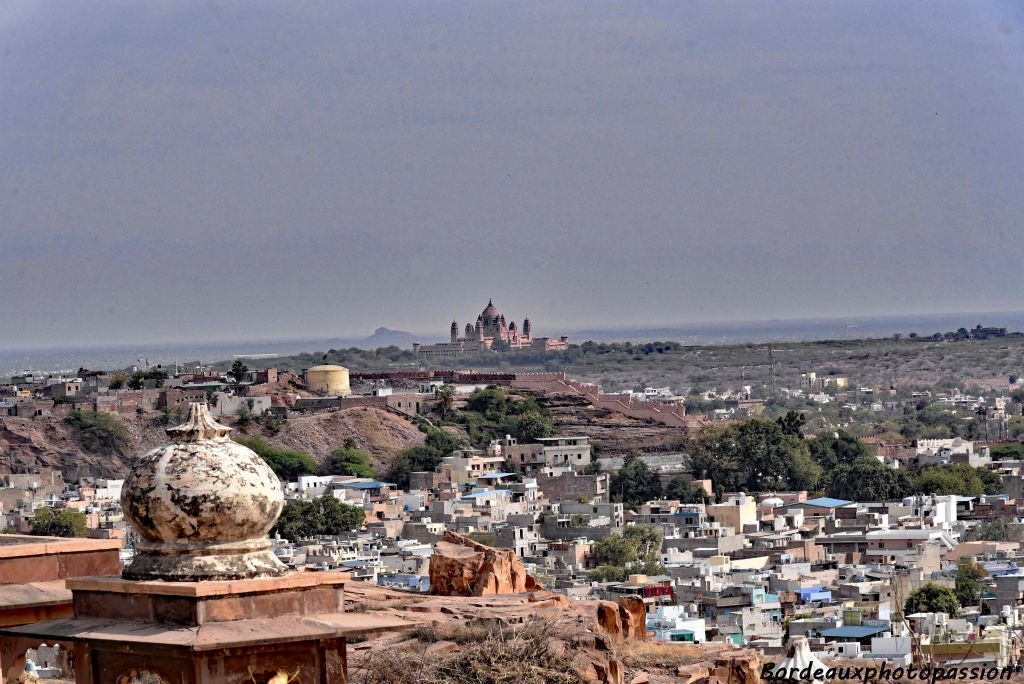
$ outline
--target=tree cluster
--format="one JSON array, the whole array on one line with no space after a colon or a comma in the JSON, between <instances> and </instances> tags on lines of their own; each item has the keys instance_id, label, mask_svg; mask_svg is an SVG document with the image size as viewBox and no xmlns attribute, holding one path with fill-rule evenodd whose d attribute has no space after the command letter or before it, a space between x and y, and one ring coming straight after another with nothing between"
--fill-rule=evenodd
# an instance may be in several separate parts
<instances>
[{"instance_id":1,"label":"tree cluster","mask_svg":"<svg viewBox=\"0 0 1024 684\"><path fill-rule=\"evenodd\" d=\"M893 469L878 460L869 447L848 433L840 431L805 440L799 433L799 425L791 413L774 422L756 418L724 427L707 427L690 442L690 467L696 478L711 478L718 490L755 492L790 489L795 490L822 491L837 498L866 501L896 500L915 494L977 496L1002 492L1003 486L998 475L985 468L973 468L965 464L955 464Z\"/></svg>"},{"instance_id":2,"label":"tree cluster","mask_svg":"<svg viewBox=\"0 0 1024 684\"><path fill-rule=\"evenodd\" d=\"M162 387L169 376L168 373L159 366L145 371L135 371L130 377L127 384L129 389L136 390L144 389L146 385L146 381L153 381L153 386L158 388Z\"/></svg>"},{"instance_id":3,"label":"tree cluster","mask_svg":"<svg viewBox=\"0 0 1024 684\"><path fill-rule=\"evenodd\" d=\"M595 543L591 551L598 566L588 574L589 581L623 581L632 573L655 575L668 573L666 569L658 562L663 542L663 535L655 526L634 526L625 527L622 535L611 535Z\"/></svg>"},{"instance_id":4,"label":"tree cluster","mask_svg":"<svg viewBox=\"0 0 1024 684\"><path fill-rule=\"evenodd\" d=\"M247 438L236 437L236 441L257 453L275 472L282 480L292 480L302 475L311 475L317 472L316 462L308 455L300 451L277 449L267 444L262 438L256 436Z\"/></svg>"},{"instance_id":5,"label":"tree cluster","mask_svg":"<svg viewBox=\"0 0 1024 684\"><path fill-rule=\"evenodd\" d=\"M372 467L371 457L367 452L354 448L354 442L347 442L344 448L333 450L320 468L321 473L327 475L347 475L357 477L371 478L375 477Z\"/></svg>"},{"instance_id":6,"label":"tree cluster","mask_svg":"<svg viewBox=\"0 0 1024 684\"><path fill-rule=\"evenodd\" d=\"M427 436L424 444L406 449L401 451L393 463L387 477L389 481L404 489L409 487L409 474L413 472L434 472L440 464L442 458L449 455L454 451L466 447L464 439L445 430L428 426L424 426Z\"/></svg>"},{"instance_id":7,"label":"tree cluster","mask_svg":"<svg viewBox=\"0 0 1024 684\"><path fill-rule=\"evenodd\" d=\"M717 488L729 491L747 491L751 492L790 489L815 490L822 475L822 468L813 458L807 442L798 434L793 434L791 425L782 421L776 422L758 418L751 419L722 427L712 426L704 428L690 443L690 468L697 479L711 478Z\"/></svg>"},{"instance_id":8,"label":"tree cluster","mask_svg":"<svg viewBox=\"0 0 1024 684\"><path fill-rule=\"evenodd\" d=\"M985 570L971 558L961 558L957 565L955 584L955 593L958 603L962 606L974 606L979 604L985 588L984 579L987 574Z\"/></svg>"},{"instance_id":9,"label":"tree cluster","mask_svg":"<svg viewBox=\"0 0 1024 684\"><path fill-rule=\"evenodd\" d=\"M554 434L553 424L547 411L538 405L533 398L522 399L511 396L504 390L496 386L491 386L473 392L467 400L465 409L457 417L457 421L464 426L471 442L477 447L484 448L493 439L511 435L521 442L530 442L543 437L548 437Z\"/></svg>"},{"instance_id":10,"label":"tree cluster","mask_svg":"<svg viewBox=\"0 0 1024 684\"><path fill-rule=\"evenodd\" d=\"M299 499L286 502L281 515L270 534L278 534L294 543L300 539L326 535L338 535L361 527L364 520L364 512L362 508L346 504L334 497L329 495L310 500Z\"/></svg>"},{"instance_id":11,"label":"tree cluster","mask_svg":"<svg viewBox=\"0 0 1024 684\"><path fill-rule=\"evenodd\" d=\"M108 454L115 452L123 453L129 445L129 433L124 424L113 415L87 410L73 409L65 420L74 429L78 436L78 440L84 450L95 453Z\"/></svg>"},{"instance_id":12,"label":"tree cluster","mask_svg":"<svg viewBox=\"0 0 1024 684\"><path fill-rule=\"evenodd\" d=\"M37 509L34 513L31 529L31 535L62 537L87 537L89 532L86 522L86 516L82 511L72 508L55 509L47 507Z\"/></svg>"},{"instance_id":13,"label":"tree cluster","mask_svg":"<svg viewBox=\"0 0 1024 684\"><path fill-rule=\"evenodd\" d=\"M934 583L929 582L912 592L904 603L904 611L906 615L918 613L943 612L953 618L959 616L961 607L954 590Z\"/></svg>"}]
</instances>

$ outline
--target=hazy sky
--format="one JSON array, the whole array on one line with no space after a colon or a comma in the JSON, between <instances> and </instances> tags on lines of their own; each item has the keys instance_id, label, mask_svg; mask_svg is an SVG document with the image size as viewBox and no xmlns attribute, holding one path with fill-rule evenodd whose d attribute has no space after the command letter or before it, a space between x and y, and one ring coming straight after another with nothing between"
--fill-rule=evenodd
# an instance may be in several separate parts
<instances>
[{"instance_id":1,"label":"hazy sky","mask_svg":"<svg viewBox=\"0 0 1024 684\"><path fill-rule=\"evenodd\" d=\"M454 316L464 325L492 297L512 320L528 313L540 332L556 334L564 327L1024 308L1024 6L1019 2L578 2L126 2L3 2L0 6L0 347L184 340L364 335L378 325L443 333Z\"/></svg>"}]
</instances>

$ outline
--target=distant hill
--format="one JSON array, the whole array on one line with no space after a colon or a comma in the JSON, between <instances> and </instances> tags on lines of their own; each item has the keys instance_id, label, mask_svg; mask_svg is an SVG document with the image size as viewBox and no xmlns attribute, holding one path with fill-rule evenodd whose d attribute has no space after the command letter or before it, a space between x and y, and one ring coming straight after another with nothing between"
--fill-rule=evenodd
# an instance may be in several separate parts
<instances>
[{"instance_id":1,"label":"distant hill","mask_svg":"<svg viewBox=\"0 0 1024 684\"><path fill-rule=\"evenodd\" d=\"M378 327L371 336L354 346L367 349L374 349L380 347L397 346L401 348L410 348L413 342L419 340L418 336L406 331L394 330L384 327Z\"/></svg>"}]
</instances>

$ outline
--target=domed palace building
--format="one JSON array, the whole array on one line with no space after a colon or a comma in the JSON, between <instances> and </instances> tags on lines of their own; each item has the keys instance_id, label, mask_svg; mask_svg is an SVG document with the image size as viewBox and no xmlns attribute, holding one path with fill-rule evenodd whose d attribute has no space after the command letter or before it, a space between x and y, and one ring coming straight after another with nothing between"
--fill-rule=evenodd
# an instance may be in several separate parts
<instances>
[{"instance_id":1,"label":"domed palace building","mask_svg":"<svg viewBox=\"0 0 1024 684\"><path fill-rule=\"evenodd\" d=\"M569 338L565 336L555 339L547 337L534 337L530 318L524 318L519 328L514 320L508 324L504 315L490 300L474 323L466 323L463 336L459 335L460 329L457 321L452 321L450 342L426 345L414 343L413 348L417 355L424 358L456 358L468 355L479 354L496 348L513 350L528 349L539 351L560 351L568 348Z\"/></svg>"}]
</instances>

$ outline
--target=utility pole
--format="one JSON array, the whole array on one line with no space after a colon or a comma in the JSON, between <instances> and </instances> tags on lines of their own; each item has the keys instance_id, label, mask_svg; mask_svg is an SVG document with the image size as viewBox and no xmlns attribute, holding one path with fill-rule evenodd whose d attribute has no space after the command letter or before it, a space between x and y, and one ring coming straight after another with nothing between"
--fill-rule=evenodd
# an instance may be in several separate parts
<instances>
[{"instance_id":1,"label":"utility pole","mask_svg":"<svg viewBox=\"0 0 1024 684\"><path fill-rule=\"evenodd\" d=\"M768 398L771 399L775 398L776 392L776 365L775 352L774 348L770 345L768 352L769 377L768 388Z\"/></svg>"}]
</instances>

